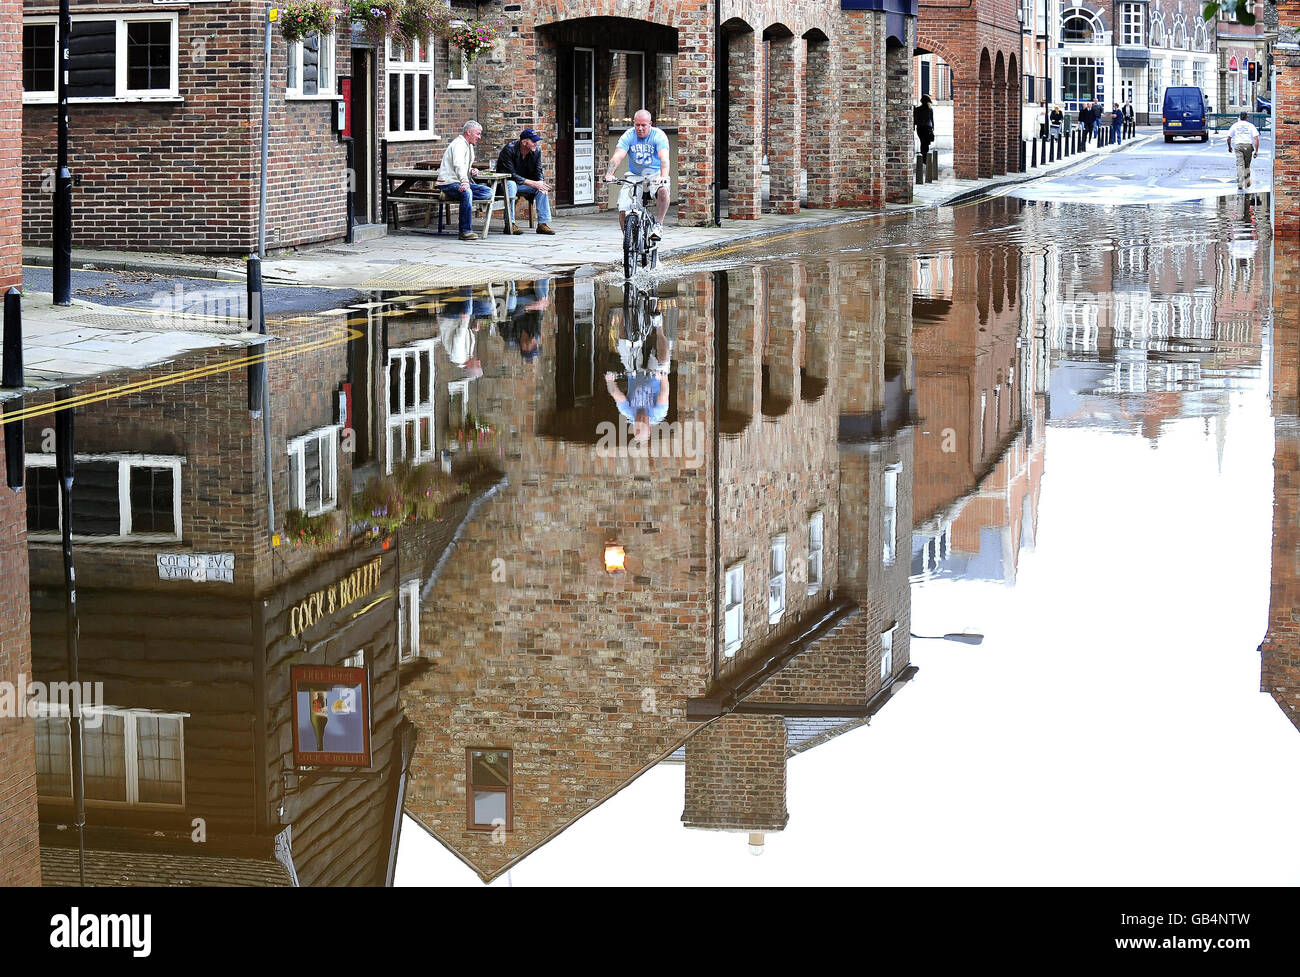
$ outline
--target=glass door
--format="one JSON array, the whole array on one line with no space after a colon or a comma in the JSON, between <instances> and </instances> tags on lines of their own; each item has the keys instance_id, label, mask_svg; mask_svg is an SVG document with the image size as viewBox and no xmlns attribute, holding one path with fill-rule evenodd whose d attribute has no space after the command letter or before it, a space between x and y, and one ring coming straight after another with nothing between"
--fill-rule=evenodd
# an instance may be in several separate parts
<instances>
[{"instance_id":1,"label":"glass door","mask_svg":"<svg viewBox=\"0 0 1300 977\"><path fill-rule=\"evenodd\" d=\"M595 104L594 49L574 48L573 54L573 201L575 205L595 203L594 161L595 125Z\"/></svg>"}]
</instances>

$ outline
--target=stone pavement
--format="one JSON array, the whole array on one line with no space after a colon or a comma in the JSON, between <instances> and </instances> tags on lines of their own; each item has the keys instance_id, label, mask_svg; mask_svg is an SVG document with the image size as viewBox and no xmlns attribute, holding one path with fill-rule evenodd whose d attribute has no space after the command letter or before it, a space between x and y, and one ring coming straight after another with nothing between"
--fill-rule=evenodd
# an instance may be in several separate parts
<instances>
[{"instance_id":1,"label":"stone pavement","mask_svg":"<svg viewBox=\"0 0 1300 977\"><path fill-rule=\"evenodd\" d=\"M497 232L478 242L460 242L454 234L432 236L404 231L352 245L333 243L267 257L263 265L266 282L334 288L415 291L428 288L534 278L562 273L595 274L621 264L621 237L615 212L556 218L556 236L540 236L529 230L511 237ZM53 306L50 293L24 293L24 349L27 384L38 387L127 368L139 369L203 347L247 344L255 339L235 324L206 322L203 317L109 307L79 300L66 309ZM823 226L881 215L879 210L806 210L794 215L765 214L756 220L724 220L721 227L679 227L670 214L660 255L665 262L720 245L753 240L799 228ZM885 214L953 204L1003 186L1086 165L1101 156L1144 143L1159 130L1140 130L1137 138L1120 146L1086 152L1020 173L980 180L956 180L950 173L934 183L917 186L912 204L887 205ZM74 267L140 271L233 282L245 280L242 259L74 249ZM50 249L26 249L23 256L27 264L49 266Z\"/></svg>"}]
</instances>

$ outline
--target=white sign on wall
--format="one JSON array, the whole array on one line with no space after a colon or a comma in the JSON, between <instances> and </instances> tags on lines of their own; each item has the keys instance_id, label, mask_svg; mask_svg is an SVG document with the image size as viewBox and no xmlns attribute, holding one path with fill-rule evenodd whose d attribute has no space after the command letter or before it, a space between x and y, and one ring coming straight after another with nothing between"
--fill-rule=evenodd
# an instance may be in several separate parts
<instances>
[{"instance_id":1,"label":"white sign on wall","mask_svg":"<svg viewBox=\"0 0 1300 977\"><path fill-rule=\"evenodd\" d=\"M163 580L187 580L195 582L217 582L234 583L234 573L235 559L233 553L215 554L174 553L164 554L160 553L157 557L159 578Z\"/></svg>"},{"instance_id":2,"label":"white sign on wall","mask_svg":"<svg viewBox=\"0 0 1300 977\"><path fill-rule=\"evenodd\" d=\"M574 144L574 175L573 180L574 204L590 204L595 202L594 163L594 139L586 139L576 138Z\"/></svg>"}]
</instances>

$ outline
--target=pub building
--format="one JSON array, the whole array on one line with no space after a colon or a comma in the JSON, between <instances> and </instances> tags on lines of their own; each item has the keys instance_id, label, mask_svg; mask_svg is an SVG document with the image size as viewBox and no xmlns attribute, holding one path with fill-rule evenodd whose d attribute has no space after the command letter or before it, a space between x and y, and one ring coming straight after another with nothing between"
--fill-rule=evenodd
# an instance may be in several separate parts
<instances>
[{"instance_id":1,"label":"pub building","mask_svg":"<svg viewBox=\"0 0 1300 977\"><path fill-rule=\"evenodd\" d=\"M601 374L616 356L623 317L645 309L615 288L556 285L538 358L524 362L508 348L487 347L476 393L480 410L502 437L495 451L505 482L458 528L456 544L420 584L420 656L431 664L403 680L402 710L418 731L405 812L485 881L495 879L655 765L684 750L690 772L683 820L690 827L752 833L780 830L786 821L784 762L815 739L861 725L911 677L909 561L913 405L907 313L887 310L883 295L910 294L910 263L883 258L862 263L737 269L675 284L658 295L657 312L672 343L670 412L643 452L626 439L603 437L599 426L621 421ZM745 758L771 775L727 796L720 786ZM733 729L763 731L730 743Z\"/></svg>"},{"instance_id":2,"label":"pub building","mask_svg":"<svg viewBox=\"0 0 1300 977\"><path fill-rule=\"evenodd\" d=\"M439 36L424 42L370 36L360 25L338 22L334 32L288 43L273 24L270 78L268 245L274 250L346 238L350 205L356 235L381 235L390 220L424 212L406 203L388 209L386 171L436 164L468 118L484 124L479 163L490 167L501 147L527 126L539 128L558 215L610 208L617 198L599 177L637 109L648 108L671 142L671 190L680 223L693 226L810 208L871 207L912 199L911 122L895 109L910 93L917 5L911 0L824 0L675 6L635 0L453 3L453 19L490 25L497 38L473 59ZM198 0L127 5L119 0L77 0L69 43L69 85L77 244L84 247L246 254L256 241L266 4L249 0ZM44 179L55 157L57 6L46 0L23 0L23 240L28 246L49 246L52 228ZM866 137L876 152L852 151Z\"/></svg>"},{"instance_id":3,"label":"pub building","mask_svg":"<svg viewBox=\"0 0 1300 977\"><path fill-rule=\"evenodd\" d=\"M305 348L270 365L268 382L275 526L269 526L261 419L248 411L248 371L242 351L215 350L131 376L161 385L113 397L119 377L78 383L73 394L103 393L113 399L77 409L73 518L81 682L102 683L102 695L86 724L84 744L88 883L95 884L383 884L393 877L399 806L412 742L398 705L398 657L403 640L398 549L387 536L329 535L321 526L342 527L354 477L375 459L347 452L350 391L373 389L345 342L332 342L330 330L309 328L286 342ZM34 678L48 682L66 679L64 594L58 495L39 420L28 423L26 490ZM54 709L35 723L43 870L48 885L77 879L76 840L72 822L68 715ZM365 410L382 423L383 405Z\"/></svg>"}]
</instances>

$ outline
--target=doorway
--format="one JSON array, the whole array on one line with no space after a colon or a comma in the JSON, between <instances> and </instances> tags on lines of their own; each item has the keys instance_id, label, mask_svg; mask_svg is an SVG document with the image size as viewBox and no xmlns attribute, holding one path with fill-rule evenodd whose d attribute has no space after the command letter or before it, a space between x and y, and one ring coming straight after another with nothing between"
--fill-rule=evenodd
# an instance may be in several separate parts
<instances>
[{"instance_id":1,"label":"doorway","mask_svg":"<svg viewBox=\"0 0 1300 977\"><path fill-rule=\"evenodd\" d=\"M373 223L375 215L374 196L377 146L374 115L373 53L370 49L352 48L352 75L349 111L354 151L354 215L357 223Z\"/></svg>"},{"instance_id":2,"label":"doorway","mask_svg":"<svg viewBox=\"0 0 1300 977\"><path fill-rule=\"evenodd\" d=\"M595 116L596 102L595 79L595 49L575 47L562 51L557 60L558 130L556 136L556 202L561 205L582 205L595 203Z\"/></svg>"}]
</instances>

